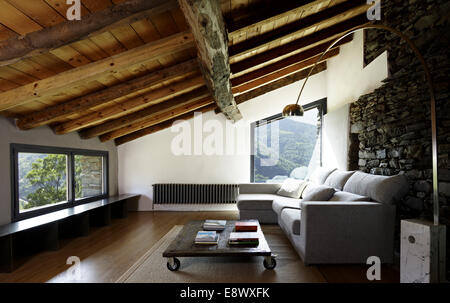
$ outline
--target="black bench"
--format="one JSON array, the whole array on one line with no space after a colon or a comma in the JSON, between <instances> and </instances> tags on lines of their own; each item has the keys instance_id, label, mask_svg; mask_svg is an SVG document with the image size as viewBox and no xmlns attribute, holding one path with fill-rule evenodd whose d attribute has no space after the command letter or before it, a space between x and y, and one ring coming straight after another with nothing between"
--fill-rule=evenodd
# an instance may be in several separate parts
<instances>
[{"instance_id":1,"label":"black bench","mask_svg":"<svg viewBox=\"0 0 450 303\"><path fill-rule=\"evenodd\" d=\"M90 226L102 226L107 225L111 222L111 218L123 218L127 216L128 210L128 201L137 200L140 195L134 195L124 194L95 201L43 215L0 226L0 272L13 272L18 266L18 259L23 256L32 254L42 250L55 250L59 249L59 239L66 237L86 236L89 232Z\"/></svg>"}]
</instances>

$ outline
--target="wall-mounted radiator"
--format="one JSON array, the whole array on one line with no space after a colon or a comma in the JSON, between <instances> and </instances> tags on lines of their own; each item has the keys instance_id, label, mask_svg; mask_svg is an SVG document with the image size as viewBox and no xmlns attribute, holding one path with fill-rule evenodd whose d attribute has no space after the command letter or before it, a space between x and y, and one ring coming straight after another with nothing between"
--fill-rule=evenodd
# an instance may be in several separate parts
<instances>
[{"instance_id":1,"label":"wall-mounted radiator","mask_svg":"<svg viewBox=\"0 0 450 303\"><path fill-rule=\"evenodd\" d=\"M153 204L217 204L236 203L239 192L238 184L153 184Z\"/></svg>"}]
</instances>

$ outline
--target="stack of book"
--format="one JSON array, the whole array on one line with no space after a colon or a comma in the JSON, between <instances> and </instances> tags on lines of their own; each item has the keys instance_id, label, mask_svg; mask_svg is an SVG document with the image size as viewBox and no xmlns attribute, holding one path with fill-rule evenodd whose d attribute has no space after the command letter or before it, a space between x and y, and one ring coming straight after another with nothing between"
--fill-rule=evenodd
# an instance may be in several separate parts
<instances>
[{"instance_id":1,"label":"stack of book","mask_svg":"<svg viewBox=\"0 0 450 303\"><path fill-rule=\"evenodd\" d=\"M254 232L233 232L231 233L230 234L229 241L228 241L230 245L259 245L259 241L258 234Z\"/></svg>"},{"instance_id":2,"label":"stack of book","mask_svg":"<svg viewBox=\"0 0 450 303\"><path fill-rule=\"evenodd\" d=\"M215 245L218 244L219 236L216 232L217 231L199 231L195 239L195 244L211 245Z\"/></svg>"},{"instance_id":3,"label":"stack of book","mask_svg":"<svg viewBox=\"0 0 450 303\"><path fill-rule=\"evenodd\" d=\"M203 229L207 231L221 231L225 229L226 221L227 220L205 220L204 224L203 225Z\"/></svg>"},{"instance_id":4,"label":"stack of book","mask_svg":"<svg viewBox=\"0 0 450 303\"><path fill-rule=\"evenodd\" d=\"M235 224L235 231L238 232L242 232L240 231L247 232L256 232L258 227L257 223L254 221L237 221Z\"/></svg>"}]
</instances>

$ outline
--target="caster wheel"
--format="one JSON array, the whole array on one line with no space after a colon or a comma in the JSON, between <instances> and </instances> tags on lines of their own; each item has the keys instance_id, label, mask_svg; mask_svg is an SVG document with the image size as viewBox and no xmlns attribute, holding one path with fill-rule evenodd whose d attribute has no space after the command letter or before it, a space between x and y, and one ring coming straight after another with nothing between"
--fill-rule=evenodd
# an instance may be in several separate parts
<instances>
[{"instance_id":1,"label":"caster wheel","mask_svg":"<svg viewBox=\"0 0 450 303\"><path fill-rule=\"evenodd\" d=\"M266 258L263 262L264 267L269 270L273 270L276 266L276 260L273 258L271 258L270 261L270 263L267 262L267 260Z\"/></svg>"},{"instance_id":2,"label":"caster wheel","mask_svg":"<svg viewBox=\"0 0 450 303\"><path fill-rule=\"evenodd\" d=\"M173 258L173 265L170 264L170 262L167 262L167 268L171 271L177 271L180 267L180 262L177 258Z\"/></svg>"}]
</instances>

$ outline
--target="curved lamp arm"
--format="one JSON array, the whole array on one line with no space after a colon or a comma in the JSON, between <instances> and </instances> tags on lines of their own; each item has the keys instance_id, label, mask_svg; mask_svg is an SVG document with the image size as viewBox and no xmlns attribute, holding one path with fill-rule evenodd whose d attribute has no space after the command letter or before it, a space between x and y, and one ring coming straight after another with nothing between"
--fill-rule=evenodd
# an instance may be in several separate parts
<instances>
[{"instance_id":1,"label":"curved lamp arm","mask_svg":"<svg viewBox=\"0 0 450 303\"><path fill-rule=\"evenodd\" d=\"M433 182L433 221L434 225L439 225L439 201L438 178L438 162L437 139L436 114L436 105L433 84L429 68L421 53L415 45L406 35L391 27L379 24L370 24L366 25L362 25L349 30L344 33L331 44L316 61L314 65L310 70L301 88L295 105L287 105L286 108L299 107L298 103L307 81L315 68L327 52L332 48L340 41L346 37L358 31L371 28L387 30L388 31L395 34L404 40L413 51L424 69L430 95L432 140L432 160Z\"/></svg>"}]
</instances>

